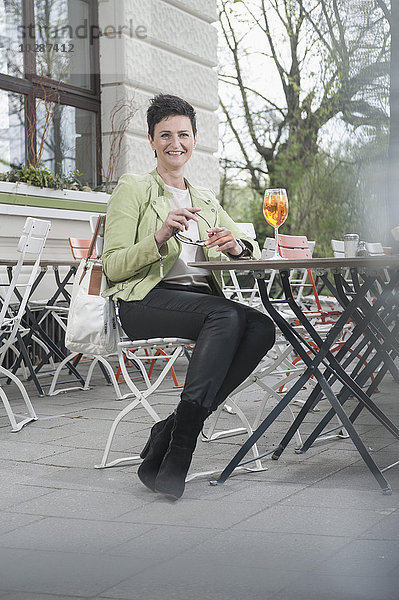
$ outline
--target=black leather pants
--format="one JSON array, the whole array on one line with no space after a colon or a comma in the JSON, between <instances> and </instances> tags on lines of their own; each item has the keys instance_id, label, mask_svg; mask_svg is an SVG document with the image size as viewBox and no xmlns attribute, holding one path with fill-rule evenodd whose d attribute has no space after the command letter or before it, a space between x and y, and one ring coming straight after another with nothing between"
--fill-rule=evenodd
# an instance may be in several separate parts
<instances>
[{"instance_id":1,"label":"black leather pants","mask_svg":"<svg viewBox=\"0 0 399 600\"><path fill-rule=\"evenodd\" d=\"M154 337L180 337L195 340L196 344L188 367L185 384L181 396L182 401L193 402L213 410L226 399L228 395L250 375L262 358L275 343L275 327L273 321L261 312L230 300L201 291L196 287L168 284L161 282L141 301L120 302L119 314L124 331L131 340L144 339Z\"/></svg>"}]
</instances>

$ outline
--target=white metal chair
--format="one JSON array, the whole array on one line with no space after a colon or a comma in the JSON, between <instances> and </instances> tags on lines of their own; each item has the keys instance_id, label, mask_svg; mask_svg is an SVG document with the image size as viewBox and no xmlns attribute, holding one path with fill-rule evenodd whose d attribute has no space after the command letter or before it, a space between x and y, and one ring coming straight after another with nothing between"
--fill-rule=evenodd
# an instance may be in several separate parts
<instances>
[{"instance_id":1,"label":"white metal chair","mask_svg":"<svg viewBox=\"0 0 399 600\"><path fill-rule=\"evenodd\" d=\"M110 467L125 463L140 462L142 458L138 455L128 456L109 461L108 458L116 431L119 424L132 410L141 405L155 421L160 421L159 416L148 401L149 396L157 391L177 360L185 355L188 348L192 348L195 342L189 339L175 338L154 338L145 340L131 341L122 340L118 345L118 354L119 362L125 381L130 391L123 395L123 399L134 396L133 400L122 410L118 414L114 420L109 433L101 462L94 467L99 468ZM135 362L142 374L146 386L144 390L140 390L128 373L125 359L126 355ZM153 383L149 381L144 364L148 359L151 361L156 359L167 360L165 365ZM234 410L242 424L241 432L250 436L253 430L243 412L231 400ZM189 474L186 480L189 481L203 476L214 475L216 471L211 471ZM165 351L165 355L148 355L145 351L155 352L161 348ZM160 393L164 394L179 391L179 388L162 389ZM255 469L251 468L248 470L263 470L260 460L256 460ZM256 444L252 450L255 458L259 456Z\"/></svg>"},{"instance_id":2,"label":"white metal chair","mask_svg":"<svg viewBox=\"0 0 399 600\"><path fill-rule=\"evenodd\" d=\"M253 374L233 392L232 397L254 384L261 388L264 392L257 414L251 426L253 430L257 429L269 401L273 399L278 401L283 388L298 377L306 368L304 363L292 354L292 346L278 333L275 346L261 362ZM326 335L334 320L334 312L329 305L325 312L322 306L311 274L308 269L301 269L297 275L291 273L290 280L291 286L299 290L296 294L296 303L309 303L309 297L303 294L305 287L310 286L313 290L312 300L317 305L311 307L310 312L314 314L316 322L314 324L321 336ZM315 242L309 242L305 236L280 236L279 243L279 251L282 256L288 258L311 258L315 244ZM220 408L211 419L205 438L206 441L211 441L244 433L244 428L240 427L233 429L216 431L216 427L222 408ZM288 308L281 309L286 316L292 320L293 325L306 337L306 332L300 324L295 325L296 317ZM275 239L265 240L264 250L268 253L274 253ZM296 434L299 445L301 445L301 437L299 429ZM291 406L288 407L293 421L294 415ZM302 404L301 400L296 399L292 404ZM333 350L340 348L340 340ZM232 405L232 399L228 398L227 403ZM310 380L309 385L315 384Z\"/></svg>"},{"instance_id":3,"label":"white metal chair","mask_svg":"<svg viewBox=\"0 0 399 600\"><path fill-rule=\"evenodd\" d=\"M280 334L277 338L275 346L261 362L252 374L230 395L226 401L234 410L233 414L238 416L242 425L231 429L217 429L217 424L224 406L219 406L218 410L211 416L208 427L203 436L203 441L210 442L218 439L240 435L244 433L251 434L258 426L269 402L273 399L279 401L283 390L291 381L295 381L304 371L306 367L301 363L293 364L293 350L291 346ZM253 385L259 386L264 393L254 420L251 424L234 399L242 392ZM299 429L296 433L298 445L303 444ZM289 404L287 409L293 422L295 416ZM255 457L259 455L255 444L253 449Z\"/></svg>"},{"instance_id":4,"label":"white metal chair","mask_svg":"<svg viewBox=\"0 0 399 600\"><path fill-rule=\"evenodd\" d=\"M258 289L255 281L248 272L240 274L240 277L249 278L251 283L248 285L240 283L236 270L226 270L226 272L222 272L223 284L223 292L226 298L235 300L239 302L259 309L263 311L263 306L260 300ZM256 239L256 233L253 223L237 223L237 224L246 236ZM226 281L226 274L228 277L228 281Z\"/></svg>"},{"instance_id":5,"label":"white metal chair","mask_svg":"<svg viewBox=\"0 0 399 600\"><path fill-rule=\"evenodd\" d=\"M337 258L344 258L345 255L344 250L344 241L342 240L331 239L331 244L333 252L334 257Z\"/></svg>"},{"instance_id":6,"label":"white metal chair","mask_svg":"<svg viewBox=\"0 0 399 600\"><path fill-rule=\"evenodd\" d=\"M18 387L27 408L29 416L17 421L17 417L12 410L4 388L0 387L0 396L2 400L12 427L13 432L19 431L24 425L33 420L37 420L37 416L24 386L18 377L11 371L3 366L4 359L8 351L16 347L18 342L18 335L25 333L21 324L33 285L40 269L40 260L51 225L50 221L42 220L28 217L25 223L22 234L17 247L20 256L16 265L13 269L12 277L3 300L0 312L0 374L11 380ZM24 261L27 255L34 260L28 279L21 282L21 274ZM17 291L21 295L18 303L14 305Z\"/></svg>"},{"instance_id":7,"label":"white metal chair","mask_svg":"<svg viewBox=\"0 0 399 600\"><path fill-rule=\"evenodd\" d=\"M54 373L48 394L52 396L61 393L69 391L78 390L86 391L90 389L90 384L94 369L99 364L104 374L107 373L110 383L113 385L117 400L124 398L121 393L112 367L108 360L103 356L84 355L92 360L83 385L76 385L69 387L65 387L56 389L59 377L64 367L73 362L76 357L81 357L75 352L70 352L58 365ZM79 239L70 237L69 241L73 257L76 260L86 258L90 247L91 239ZM95 258L101 257L103 245L104 225L102 221L100 227L96 240L96 247L95 254L91 254ZM94 215L90 219L90 224L93 234L96 228L98 217ZM64 328L66 331L66 323L64 323Z\"/></svg>"},{"instance_id":8,"label":"white metal chair","mask_svg":"<svg viewBox=\"0 0 399 600\"><path fill-rule=\"evenodd\" d=\"M123 336L118 345L118 360L125 382L130 390L126 394L120 394L119 399L135 398L124 408L120 411L114 420L109 433L101 462L95 468L104 468L123 463L141 460L139 455L124 457L108 462L108 457L116 430L120 422L137 407L142 406L156 423L161 418L148 401L149 396L157 391L178 359L186 354L186 350L194 344L193 340L178 338L156 338L133 341L128 340ZM162 360L167 362L151 384L144 363L149 361ZM144 389L140 390L129 373L126 364L126 357L137 366L144 380ZM180 388L174 388L162 389L162 393L178 392ZM163 354L153 355L159 349L163 349Z\"/></svg>"}]
</instances>

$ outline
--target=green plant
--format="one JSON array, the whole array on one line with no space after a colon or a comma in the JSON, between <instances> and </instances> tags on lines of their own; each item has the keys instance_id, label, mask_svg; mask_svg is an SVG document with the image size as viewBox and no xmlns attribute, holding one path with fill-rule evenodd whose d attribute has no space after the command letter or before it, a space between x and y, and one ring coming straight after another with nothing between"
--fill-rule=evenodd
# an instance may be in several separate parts
<instances>
[{"instance_id":1,"label":"green plant","mask_svg":"<svg viewBox=\"0 0 399 600\"><path fill-rule=\"evenodd\" d=\"M0 173L0 181L23 183L43 188L80 190L87 191L91 191L90 187L82 183L83 174L77 170L70 171L66 174L57 174L47 168L39 167L37 168L32 165L21 165L5 173Z\"/></svg>"}]
</instances>

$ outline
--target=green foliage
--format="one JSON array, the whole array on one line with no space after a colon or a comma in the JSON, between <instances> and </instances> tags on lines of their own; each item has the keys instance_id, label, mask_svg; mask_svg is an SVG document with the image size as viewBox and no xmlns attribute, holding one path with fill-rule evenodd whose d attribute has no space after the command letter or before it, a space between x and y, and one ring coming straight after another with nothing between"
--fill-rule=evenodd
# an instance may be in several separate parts
<instances>
[{"instance_id":1,"label":"green foliage","mask_svg":"<svg viewBox=\"0 0 399 600\"><path fill-rule=\"evenodd\" d=\"M36 168L31 165L22 165L5 173L0 173L0 181L23 183L43 188L81 190L88 191L92 189L82 183L83 174L77 170L71 171L66 174L57 174L46 168Z\"/></svg>"},{"instance_id":2,"label":"green foliage","mask_svg":"<svg viewBox=\"0 0 399 600\"><path fill-rule=\"evenodd\" d=\"M363 212L361 195L359 185L359 165L320 152L315 158L313 164L304 174L297 187L296 193L291 197L289 218L291 232L300 235L306 235L309 240L316 240L314 256L332 256L331 239L342 239L345 233L352 232L361 233Z\"/></svg>"},{"instance_id":3,"label":"green foliage","mask_svg":"<svg viewBox=\"0 0 399 600\"><path fill-rule=\"evenodd\" d=\"M262 246L266 235L273 235L273 232L264 220L262 208L263 197L252 188L250 182L245 184L233 183L226 183L224 192L225 198L225 207L230 216L238 223L242 223L249 222L254 224L258 242Z\"/></svg>"},{"instance_id":4,"label":"green foliage","mask_svg":"<svg viewBox=\"0 0 399 600\"><path fill-rule=\"evenodd\" d=\"M314 256L332 256L331 239L342 239L346 233L358 233L361 239L372 242L379 241L386 244L385 234L387 229L386 220L387 177L386 172L388 145L388 134L370 139L367 144L363 139L355 145L349 145L331 155L320 150L313 158L312 164L300 174L294 167L290 175L295 175L295 183L289 193L289 216L279 232L294 235L306 235L309 240L316 240ZM258 242L262 246L266 237L273 237L273 230L265 221L262 211L262 196L251 188L251 182L245 183L227 183L224 192L225 208L237 222L252 222L256 228Z\"/></svg>"}]
</instances>

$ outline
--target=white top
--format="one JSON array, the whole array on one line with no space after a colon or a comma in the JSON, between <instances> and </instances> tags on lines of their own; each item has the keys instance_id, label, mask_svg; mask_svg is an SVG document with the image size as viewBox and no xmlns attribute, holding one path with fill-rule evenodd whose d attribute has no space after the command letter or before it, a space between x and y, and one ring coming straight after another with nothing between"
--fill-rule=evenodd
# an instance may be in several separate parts
<instances>
[{"instance_id":1,"label":"white top","mask_svg":"<svg viewBox=\"0 0 399 600\"><path fill-rule=\"evenodd\" d=\"M183 285L196 285L209 287L208 280L209 272L205 269L188 266L187 262L205 261L205 257L203 248L195 245L188 244L181 242L182 249L180 255L170 270L163 279L165 282ZM173 198L170 199L172 209L185 208L192 208L192 202L189 189L180 189L165 184L165 188L173 194ZM197 223L193 220L189 220L189 229L181 234L195 241L200 239L199 229Z\"/></svg>"}]
</instances>

